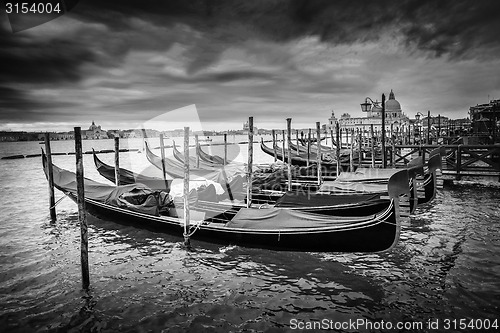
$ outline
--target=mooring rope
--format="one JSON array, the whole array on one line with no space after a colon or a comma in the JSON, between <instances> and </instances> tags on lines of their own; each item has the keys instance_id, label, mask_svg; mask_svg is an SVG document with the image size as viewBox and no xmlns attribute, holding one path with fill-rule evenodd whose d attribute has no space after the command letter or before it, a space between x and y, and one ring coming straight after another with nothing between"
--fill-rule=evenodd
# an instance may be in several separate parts
<instances>
[{"instance_id":1,"label":"mooring rope","mask_svg":"<svg viewBox=\"0 0 500 333\"><path fill-rule=\"evenodd\" d=\"M58 200L57 200L53 206L49 208L51 209L55 208L61 201L67 197L68 196L64 196L62 197Z\"/></svg>"},{"instance_id":2,"label":"mooring rope","mask_svg":"<svg viewBox=\"0 0 500 333\"><path fill-rule=\"evenodd\" d=\"M194 234L200 227L203 223L203 222L201 219L195 226L193 231L190 230L190 233L186 234L187 233L183 233L184 238L185 237L189 237L189 238L193 236Z\"/></svg>"}]
</instances>

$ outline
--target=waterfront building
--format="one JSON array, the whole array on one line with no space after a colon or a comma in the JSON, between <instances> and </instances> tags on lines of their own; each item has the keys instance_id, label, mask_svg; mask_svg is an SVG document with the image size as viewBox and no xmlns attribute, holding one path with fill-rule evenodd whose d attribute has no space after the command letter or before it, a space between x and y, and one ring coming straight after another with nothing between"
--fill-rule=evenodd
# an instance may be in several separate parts
<instances>
[{"instance_id":1,"label":"waterfront building","mask_svg":"<svg viewBox=\"0 0 500 333\"><path fill-rule=\"evenodd\" d=\"M472 127L473 132L477 134L491 134L500 131L500 98L495 100L490 100L490 102L485 104L479 104L475 106L471 106L469 110L470 119Z\"/></svg>"},{"instance_id":2,"label":"waterfront building","mask_svg":"<svg viewBox=\"0 0 500 333\"><path fill-rule=\"evenodd\" d=\"M335 128L335 122L338 120L340 127L345 128L364 131L369 131L372 124L375 131L380 131L382 122L382 109L381 102L375 101L373 105L367 112L365 117L352 117L347 113L343 113L339 120L336 118L333 111L331 116L329 119L329 125L330 129ZM385 104L385 123L387 128L393 125L394 130L397 130L403 126L409 124L409 119L402 111L400 103L395 98L395 93L391 90L389 97Z\"/></svg>"},{"instance_id":3,"label":"waterfront building","mask_svg":"<svg viewBox=\"0 0 500 333\"><path fill-rule=\"evenodd\" d=\"M107 139L108 137L107 132L101 129L101 125L97 126L93 120L92 123L88 130L86 130L82 131L82 135L84 139Z\"/></svg>"}]
</instances>

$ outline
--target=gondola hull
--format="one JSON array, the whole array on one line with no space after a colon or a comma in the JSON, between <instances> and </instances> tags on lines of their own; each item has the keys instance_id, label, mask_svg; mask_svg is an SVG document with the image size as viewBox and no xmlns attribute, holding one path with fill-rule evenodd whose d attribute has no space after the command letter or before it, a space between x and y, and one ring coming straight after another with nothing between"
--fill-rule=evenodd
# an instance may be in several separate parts
<instances>
[{"instance_id":1,"label":"gondola hull","mask_svg":"<svg viewBox=\"0 0 500 333\"><path fill-rule=\"evenodd\" d=\"M340 252L377 252L389 250L396 244L399 237L399 227L396 216L395 206L391 204L378 218L363 225L355 225L340 230L331 228L288 231L278 230L250 230L225 228L223 223L213 223L199 226L192 236L193 240L205 241L222 245L236 245L286 251L317 251ZM179 219L148 215L104 204L90 199L86 199L86 210L91 214L99 218L133 226L151 228L169 233L182 239L183 231L183 221Z\"/></svg>"}]
</instances>

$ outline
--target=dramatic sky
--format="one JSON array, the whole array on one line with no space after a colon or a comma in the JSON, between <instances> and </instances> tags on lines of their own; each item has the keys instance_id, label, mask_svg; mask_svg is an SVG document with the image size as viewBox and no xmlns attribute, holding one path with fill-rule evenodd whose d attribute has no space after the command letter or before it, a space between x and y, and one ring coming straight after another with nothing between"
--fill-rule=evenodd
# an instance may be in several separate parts
<instances>
[{"instance_id":1,"label":"dramatic sky","mask_svg":"<svg viewBox=\"0 0 500 333\"><path fill-rule=\"evenodd\" d=\"M292 117L295 127L314 127L316 121L326 122L332 110L338 115L345 112L361 117L360 103L368 96L375 100L393 90L405 113L412 117L418 112L430 112L454 118L467 118L469 107L500 97L500 19L500 1L420 0L381 1L327 0L81 0L70 12L50 22L21 32L13 33L5 12L0 13L0 130L70 130L75 126L87 127L93 119L105 129L130 128L168 111L194 104L205 129L238 129L249 116L253 116L256 127L284 128L286 117ZM169 127L181 128L186 120L180 112Z\"/></svg>"}]
</instances>

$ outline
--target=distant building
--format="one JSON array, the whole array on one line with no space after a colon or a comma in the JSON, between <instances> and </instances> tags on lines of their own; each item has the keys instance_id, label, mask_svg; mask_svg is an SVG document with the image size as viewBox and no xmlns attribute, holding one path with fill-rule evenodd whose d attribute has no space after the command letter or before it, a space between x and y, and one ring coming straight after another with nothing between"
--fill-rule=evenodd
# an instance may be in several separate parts
<instances>
[{"instance_id":1,"label":"distant building","mask_svg":"<svg viewBox=\"0 0 500 333\"><path fill-rule=\"evenodd\" d=\"M492 134L494 130L498 132L500 128L499 129L500 113L500 99L495 100L491 100L488 104L479 104L475 106L471 106L469 110L470 119L472 127L474 133L488 134Z\"/></svg>"},{"instance_id":2,"label":"distant building","mask_svg":"<svg viewBox=\"0 0 500 333\"><path fill-rule=\"evenodd\" d=\"M92 121L92 123L88 130L86 130L82 131L82 137L85 139L108 139L108 136L106 131L102 130L100 124L99 126L95 125L94 121Z\"/></svg>"},{"instance_id":3,"label":"distant building","mask_svg":"<svg viewBox=\"0 0 500 333\"><path fill-rule=\"evenodd\" d=\"M336 118L333 111L331 116L328 120L330 129L335 128L335 122L338 120L340 127L352 129L356 130L369 131L372 124L375 131L381 130L382 116L382 108L380 102L376 101L375 103L367 113L366 117L352 117L347 113L343 114L340 119ZM395 93L391 90L389 97L385 104L385 121L386 127L393 125L395 130L399 129L404 124L409 124L409 119L402 111L400 103L395 98Z\"/></svg>"},{"instance_id":4,"label":"distant building","mask_svg":"<svg viewBox=\"0 0 500 333\"><path fill-rule=\"evenodd\" d=\"M249 132L249 124L248 119L243 125L243 134L248 134ZM258 128L255 126L253 126L253 129L254 133L258 133Z\"/></svg>"}]
</instances>

